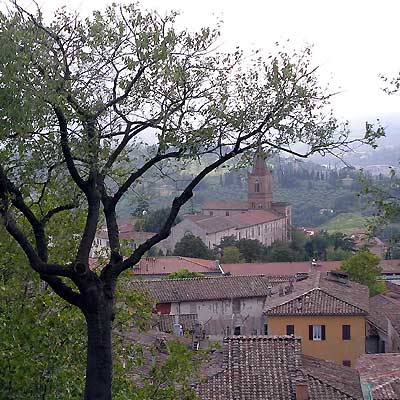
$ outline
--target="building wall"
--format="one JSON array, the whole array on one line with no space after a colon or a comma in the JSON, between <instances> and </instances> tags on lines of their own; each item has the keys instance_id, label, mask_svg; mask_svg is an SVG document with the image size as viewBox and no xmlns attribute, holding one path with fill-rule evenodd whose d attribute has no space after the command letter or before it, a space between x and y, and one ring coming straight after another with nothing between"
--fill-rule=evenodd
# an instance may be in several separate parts
<instances>
[{"instance_id":1,"label":"building wall","mask_svg":"<svg viewBox=\"0 0 400 400\"><path fill-rule=\"evenodd\" d=\"M205 244L207 239L205 231L198 226L198 225L194 223L190 220L185 218L179 223L173 227L172 227L170 235L166 240L162 241L159 245L162 249L168 249L172 251L174 250L176 243L180 241L187 233L191 233L196 236L200 237Z\"/></svg>"},{"instance_id":2,"label":"building wall","mask_svg":"<svg viewBox=\"0 0 400 400\"><path fill-rule=\"evenodd\" d=\"M232 299L175 303L171 303L170 315L190 314L197 313L199 321L202 325L207 336L212 340L221 340L226 336L233 335L235 331L235 327L240 327L240 335L257 335L264 334L264 327L266 318L263 314L263 310L265 306L266 297L258 298Z\"/></svg>"},{"instance_id":3,"label":"building wall","mask_svg":"<svg viewBox=\"0 0 400 400\"><path fill-rule=\"evenodd\" d=\"M239 214L247 211L247 209L205 209L203 208L201 213L204 215L211 216L209 217L216 216L230 216Z\"/></svg>"},{"instance_id":4,"label":"building wall","mask_svg":"<svg viewBox=\"0 0 400 400\"><path fill-rule=\"evenodd\" d=\"M294 335L302 337L302 350L304 354L318 358L335 362L341 365L344 360L349 360L353 368L359 356L365 352L365 318L362 316L278 316L280 317L270 316L267 321L268 325L268 333L272 335L286 335L286 325L294 325ZM317 341L309 340L309 325L325 325L326 333L326 340ZM351 340L342 340L342 325L351 325Z\"/></svg>"},{"instance_id":5,"label":"building wall","mask_svg":"<svg viewBox=\"0 0 400 400\"><path fill-rule=\"evenodd\" d=\"M392 323L388 319L388 326L387 345L386 352L391 353L399 353L400 351L400 338L399 334L393 327Z\"/></svg>"}]
</instances>

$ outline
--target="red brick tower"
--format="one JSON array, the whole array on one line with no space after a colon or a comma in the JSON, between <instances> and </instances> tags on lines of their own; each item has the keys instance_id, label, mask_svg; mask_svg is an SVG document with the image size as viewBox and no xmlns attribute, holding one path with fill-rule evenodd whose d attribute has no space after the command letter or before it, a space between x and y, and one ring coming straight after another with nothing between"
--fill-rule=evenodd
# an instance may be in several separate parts
<instances>
[{"instance_id":1,"label":"red brick tower","mask_svg":"<svg viewBox=\"0 0 400 400\"><path fill-rule=\"evenodd\" d=\"M258 150L254 159L252 172L248 173L248 197L249 209L271 209L272 205L272 176L271 172L267 167L265 161L265 154L260 150Z\"/></svg>"}]
</instances>

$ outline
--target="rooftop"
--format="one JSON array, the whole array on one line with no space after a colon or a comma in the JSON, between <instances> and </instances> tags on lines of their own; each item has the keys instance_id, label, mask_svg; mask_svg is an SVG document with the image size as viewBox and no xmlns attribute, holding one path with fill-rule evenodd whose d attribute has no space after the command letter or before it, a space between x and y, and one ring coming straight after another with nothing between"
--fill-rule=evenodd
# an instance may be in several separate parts
<instances>
[{"instance_id":1,"label":"rooftop","mask_svg":"<svg viewBox=\"0 0 400 400\"><path fill-rule=\"evenodd\" d=\"M235 228L243 228L277 220L283 217L270 210L252 210L228 216L213 216L189 217L189 219L203 229L207 233L213 233Z\"/></svg>"},{"instance_id":2,"label":"rooftop","mask_svg":"<svg viewBox=\"0 0 400 400\"><path fill-rule=\"evenodd\" d=\"M396 292L400 290L400 286L397 290L396 285L388 283L388 289L383 293L377 295L370 298L370 308L367 320L376 327L387 333L388 329L388 320L390 320L394 328L400 333L400 293Z\"/></svg>"},{"instance_id":3,"label":"rooftop","mask_svg":"<svg viewBox=\"0 0 400 400\"><path fill-rule=\"evenodd\" d=\"M384 353L382 354L365 354L360 356L356 367L360 375L361 383L370 385L372 395L374 400L400 400L400 353Z\"/></svg>"},{"instance_id":4,"label":"rooftop","mask_svg":"<svg viewBox=\"0 0 400 400\"><path fill-rule=\"evenodd\" d=\"M356 390L358 379L354 374L349 374L349 369L345 367L335 366L336 375L322 374L321 370L328 370L329 366L321 368L324 362L320 360L317 368L312 362L305 362L304 369L301 353L301 342L300 338L285 336L256 336L252 337L233 337L224 339L224 356L222 370L208 377L205 381L194 386L201 400L262 400L266 399L283 400L290 400L295 398L296 384L302 382L307 385L310 400L349 400L362 398Z\"/></svg>"},{"instance_id":5,"label":"rooftop","mask_svg":"<svg viewBox=\"0 0 400 400\"><path fill-rule=\"evenodd\" d=\"M135 275L161 275L168 274L185 269L191 272L208 273L212 273L221 274L219 267L217 267L215 260L210 260L178 256L163 256L161 257L144 257L134 266L133 270Z\"/></svg>"},{"instance_id":6,"label":"rooftop","mask_svg":"<svg viewBox=\"0 0 400 400\"><path fill-rule=\"evenodd\" d=\"M289 281L292 277L282 276L267 277L263 276L224 276L222 277L212 277L181 279L137 280L133 280L128 283L128 288L146 292L159 303L163 303L189 301L218 300L236 298L267 297L271 291L272 287Z\"/></svg>"},{"instance_id":7,"label":"rooftop","mask_svg":"<svg viewBox=\"0 0 400 400\"><path fill-rule=\"evenodd\" d=\"M348 281L344 283L332 280L329 274L316 273L307 279L293 284L293 291L285 295L281 296L276 295L268 301L265 315L367 315L369 306L369 292L367 287L354 282Z\"/></svg>"}]
</instances>

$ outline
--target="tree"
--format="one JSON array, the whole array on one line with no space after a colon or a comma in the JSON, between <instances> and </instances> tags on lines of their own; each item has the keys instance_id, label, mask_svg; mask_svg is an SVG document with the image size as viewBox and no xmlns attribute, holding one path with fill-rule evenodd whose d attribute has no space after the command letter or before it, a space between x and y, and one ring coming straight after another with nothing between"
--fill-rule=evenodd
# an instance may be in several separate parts
<instances>
[{"instance_id":1,"label":"tree","mask_svg":"<svg viewBox=\"0 0 400 400\"><path fill-rule=\"evenodd\" d=\"M292 248L290 243L286 242L278 241L272 244L267 250L266 258L268 262L285 262L302 261L304 260L303 256L304 252L299 252Z\"/></svg>"},{"instance_id":2,"label":"tree","mask_svg":"<svg viewBox=\"0 0 400 400\"><path fill-rule=\"evenodd\" d=\"M143 218L138 221L135 226L137 230L141 230L147 232L160 232L165 223L168 218L170 210L166 208L155 210L143 216ZM173 224L174 225L180 222L180 218L178 215Z\"/></svg>"},{"instance_id":3,"label":"tree","mask_svg":"<svg viewBox=\"0 0 400 400\"><path fill-rule=\"evenodd\" d=\"M247 262L251 263L252 262L262 261L265 253L265 248L260 241L256 240L248 239L240 239L237 245L240 252L243 256Z\"/></svg>"},{"instance_id":4,"label":"tree","mask_svg":"<svg viewBox=\"0 0 400 400\"><path fill-rule=\"evenodd\" d=\"M182 270L168 274L167 279L182 279L193 278L204 277L204 275L200 273L196 272L192 272L186 269L182 269Z\"/></svg>"},{"instance_id":5,"label":"tree","mask_svg":"<svg viewBox=\"0 0 400 400\"><path fill-rule=\"evenodd\" d=\"M180 241L176 243L174 251L174 255L179 256L192 257L196 258L211 259L215 258L213 253L205 244L200 237L196 236L192 234L186 234Z\"/></svg>"},{"instance_id":6,"label":"tree","mask_svg":"<svg viewBox=\"0 0 400 400\"><path fill-rule=\"evenodd\" d=\"M352 253L341 248L337 248L336 250L333 248L328 248L326 253L327 261L340 261L345 260L351 257L352 255Z\"/></svg>"},{"instance_id":7,"label":"tree","mask_svg":"<svg viewBox=\"0 0 400 400\"><path fill-rule=\"evenodd\" d=\"M109 400L112 396L112 347L111 332L115 314L115 293L118 277L138 262L149 249L168 237L172 225L182 206L190 200L197 185L210 173L227 162L261 145L268 151L284 151L303 158L314 153L345 149L354 139L349 139L347 130L338 131L337 120L321 111L326 108L330 95L317 84L316 67L311 66L309 48L290 54L282 50L269 58L247 57L240 49L228 54L217 49L218 29L204 28L195 33L175 28L176 12L162 17L153 12L142 12L136 5L110 6L104 13L95 11L90 18L82 19L64 10L58 11L50 24L45 21L41 12L32 13L15 3L6 13L0 13L0 121L0 215L5 228L24 252L32 269L63 299L80 310L85 318L87 330L87 354L85 399ZM173 200L168 217L160 231L125 257L122 253L117 222L117 207L127 192L145 180L148 172L172 163L182 166L198 163L199 171ZM99 272L89 269L89 255L98 225L105 220L111 255ZM76 219L77 211L85 213L83 227L67 237L56 237L52 230L57 223L62 226L65 219ZM146 133L150 131L158 143L140 156L140 164L134 166L128 156L140 146ZM67 262L56 258L57 251L73 242ZM299 142L306 151L298 153L289 146ZM375 136L367 134L361 141L372 144Z\"/></svg>"},{"instance_id":8,"label":"tree","mask_svg":"<svg viewBox=\"0 0 400 400\"><path fill-rule=\"evenodd\" d=\"M385 284L378 280L382 271L381 267L379 267L379 258L368 251L360 251L348 259L342 262L341 269L349 274L349 278L352 280L367 286L370 290L370 296L373 296L385 290Z\"/></svg>"},{"instance_id":9,"label":"tree","mask_svg":"<svg viewBox=\"0 0 400 400\"><path fill-rule=\"evenodd\" d=\"M229 246L225 247L223 251L223 255L221 259L221 263L227 264L228 263L241 263L245 262L245 260L237 247Z\"/></svg>"}]
</instances>

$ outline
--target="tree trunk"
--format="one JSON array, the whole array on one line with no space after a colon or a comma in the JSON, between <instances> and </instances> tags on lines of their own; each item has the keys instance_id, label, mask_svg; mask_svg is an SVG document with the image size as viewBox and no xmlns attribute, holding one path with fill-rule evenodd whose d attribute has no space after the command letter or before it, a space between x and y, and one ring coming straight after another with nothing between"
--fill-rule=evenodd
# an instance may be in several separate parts
<instances>
[{"instance_id":1,"label":"tree trunk","mask_svg":"<svg viewBox=\"0 0 400 400\"><path fill-rule=\"evenodd\" d=\"M111 337L113 313L113 304L112 300L100 295L100 298L95 299L91 299L92 306L90 311L85 310L85 314L87 326L88 343L87 346L87 364L86 371L85 400L112 400L112 346Z\"/></svg>"}]
</instances>

